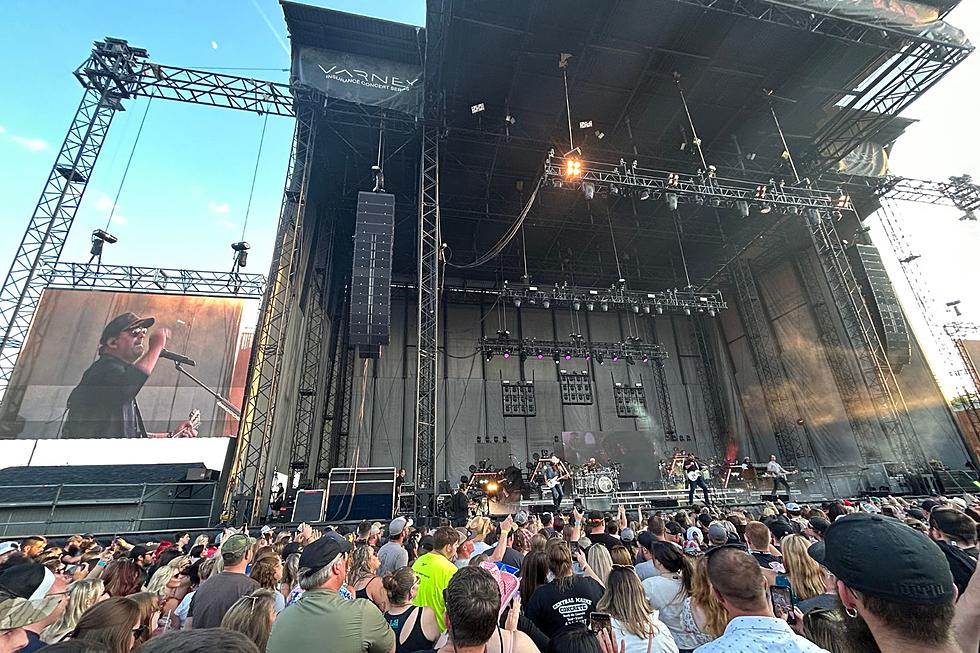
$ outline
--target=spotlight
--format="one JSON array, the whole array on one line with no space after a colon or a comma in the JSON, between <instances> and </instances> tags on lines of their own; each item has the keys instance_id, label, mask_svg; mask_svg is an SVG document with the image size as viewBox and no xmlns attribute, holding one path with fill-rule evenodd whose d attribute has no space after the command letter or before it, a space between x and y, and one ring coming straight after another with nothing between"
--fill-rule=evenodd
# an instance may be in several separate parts
<instances>
[{"instance_id":1,"label":"spotlight","mask_svg":"<svg viewBox=\"0 0 980 653\"><path fill-rule=\"evenodd\" d=\"M714 308L709 308L708 311L708 313L710 317L714 317L716 316L716 312Z\"/></svg>"},{"instance_id":2,"label":"spotlight","mask_svg":"<svg viewBox=\"0 0 980 653\"><path fill-rule=\"evenodd\" d=\"M609 195L614 197L618 197L620 195L620 191L618 186L612 185L609 189Z\"/></svg>"},{"instance_id":3,"label":"spotlight","mask_svg":"<svg viewBox=\"0 0 980 653\"><path fill-rule=\"evenodd\" d=\"M668 207L672 211L676 211L678 206L678 196L674 193L667 193L663 196Z\"/></svg>"},{"instance_id":4,"label":"spotlight","mask_svg":"<svg viewBox=\"0 0 980 653\"><path fill-rule=\"evenodd\" d=\"M581 309L581 303L577 300L572 302L572 305L573 309L577 311Z\"/></svg>"},{"instance_id":5,"label":"spotlight","mask_svg":"<svg viewBox=\"0 0 980 653\"><path fill-rule=\"evenodd\" d=\"M633 312L638 314L640 312L640 308L639 305L633 305Z\"/></svg>"},{"instance_id":6,"label":"spotlight","mask_svg":"<svg viewBox=\"0 0 980 653\"><path fill-rule=\"evenodd\" d=\"M586 303L586 307L588 311L593 311L594 309L594 303L590 301Z\"/></svg>"},{"instance_id":7,"label":"spotlight","mask_svg":"<svg viewBox=\"0 0 980 653\"><path fill-rule=\"evenodd\" d=\"M617 362L619 361L619 357L618 354L613 354L612 359L613 362Z\"/></svg>"},{"instance_id":8,"label":"spotlight","mask_svg":"<svg viewBox=\"0 0 980 653\"><path fill-rule=\"evenodd\" d=\"M590 201L594 198L595 192L595 185L591 182L583 182L581 189L586 200Z\"/></svg>"},{"instance_id":9,"label":"spotlight","mask_svg":"<svg viewBox=\"0 0 980 653\"><path fill-rule=\"evenodd\" d=\"M649 359L650 360L648 355L644 354L641 359L643 363L649 363Z\"/></svg>"},{"instance_id":10,"label":"spotlight","mask_svg":"<svg viewBox=\"0 0 980 653\"><path fill-rule=\"evenodd\" d=\"M760 185L756 187L755 194L756 199L764 199L766 196L769 188L765 185Z\"/></svg>"},{"instance_id":11,"label":"spotlight","mask_svg":"<svg viewBox=\"0 0 980 653\"><path fill-rule=\"evenodd\" d=\"M485 111L485 104L482 102L470 106L471 114L476 114Z\"/></svg>"},{"instance_id":12,"label":"spotlight","mask_svg":"<svg viewBox=\"0 0 980 653\"><path fill-rule=\"evenodd\" d=\"M486 492L491 495L496 493L499 487L497 482L493 481L486 482L485 488Z\"/></svg>"},{"instance_id":13,"label":"spotlight","mask_svg":"<svg viewBox=\"0 0 980 653\"><path fill-rule=\"evenodd\" d=\"M543 351L539 349L536 353L536 359L539 360L543 360L544 356Z\"/></svg>"},{"instance_id":14,"label":"spotlight","mask_svg":"<svg viewBox=\"0 0 980 653\"><path fill-rule=\"evenodd\" d=\"M582 164L580 160L575 158L567 158L565 164L565 176L570 178L580 176L582 171Z\"/></svg>"},{"instance_id":15,"label":"spotlight","mask_svg":"<svg viewBox=\"0 0 980 653\"><path fill-rule=\"evenodd\" d=\"M760 213L765 214L766 214L770 213L773 209L772 205L767 203L762 204L762 205L760 209Z\"/></svg>"},{"instance_id":16,"label":"spotlight","mask_svg":"<svg viewBox=\"0 0 980 653\"><path fill-rule=\"evenodd\" d=\"M596 352L595 354L595 358L596 362L600 365L604 364L603 356L601 352Z\"/></svg>"},{"instance_id":17,"label":"spotlight","mask_svg":"<svg viewBox=\"0 0 980 653\"><path fill-rule=\"evenodd\" d=\"M542 304L543 308L548 309L550 308L550 300L546 298L542 300Z\"/></svg>"},{"instance_id":18,"label":"spotlight","mask_svg":"<svg viewBox=\"0 0 980 653\"><path fill-rule=\"evenodd\" d=\"M650 192L649 189L644 188L639 192L638 197L641 201L643 201L648 200L650 196Z\"/></svg>"},{"instance_id":19,"label":"spotlight","mask_svg":"<svg viewBox=\"0 0 980 653\"><path fill-rule=\"evenodd\" d=\"M491 351L487 351L485 357L486 355L486 361L489 362L492 360L493 354Z\"/></svg>"},{"instance_id":20,"label":"spotlight","mask_svg":"<svg viewBox=\"0 0 980 653\"><path fill-rule=\"evenodd\" d=\"M602 140L604 138L605 134L605 133L600 130L595 130L594 133L598 140Z\"/></svg>"},{"instance_id":21,"label":"spotlight","mask_svg":"<svg viewBox=\"0 0 980 653\"><path fill-rule=\"evenodd\" d=\"M503 356L503 357L505 360L509 359L511 354L510 353L509 351L504 351Z\"/></svg>"},{"instance_id":22,"label":"spotlight","mask_svg":"<svg viewBox=\"0 0 980 653\"><path fill-rule=\"evenodd\" d=\"M560 354L557 350L553 352L552 356L553 360L556 365L560 364L561 358Z\"/></svg>"},{"instance_id":23,"label":"spotlight","mask_svg":"<svg viewBox=\"0 0 980 653\"><path fill-rule=\"evenodd\" d=\"M608 304L605 302L604 301L601 305L602 311L607 312L608 312Z\"/></svg>"},{"instance_id":24,"label":"spotlight","mask_svg":"<svg viewBox=\"0 0 980 653\"><path fill-rule=\"evenodd\" d=\"M526 361L528 357L527 353L522 350L522 351L519 352L519 359L522 363Z\"/></svg>"},{"instance_id":25,"label":"spotlight","mask_svg":"<svg viewBox=\"0 0 980 653\"><path fill-rule=\"evenodd\" d=\"M656 311L658 315L662 315L664 312L663 306L658 305L656 308Z\"/></svg>"},{"instance_id":26,"label":"spotlight","mask_svg":"<svg viewBox=\"0 0 980 653\"><path fill-rule=\"evenodd\" d=\"M571 361L572 359L572 355L571 353L566 351L564 358L565 361Z\"/></svg>"},{"instance_id":27,"label":"spotlight","mask_svg":"<svg viewBox=\"0 0 980 653\"><path fill-rule=\"evenodd\" d=\"M690 316L691 314L691 308L689 307L685 307L684 310L685 315Z\"/></svg>"},{"instance_id":28,"label":"spotlight","mask_svg":"<svg viewBox=\"0 0 980 653\"><path fill-rule=\"evenodd\" d=\"M499 340L509 340L510 334L509 330L498 330L497 332L497 336Z\"/></svg>"},{"instance_id":29,"label":"spotlight","mask_svg":"<svg viewBox=\"0 0 980 653\"><path fill-rule=\"evenodd\" d=\"M679 174L675 173L669 173L667 180L667 185L673 187L679 187Z\"/></svg>"},{"instance_id":30,"label":"spotlight","mask_svg":"<svg viewBox=\"0 0 980 653\"><path fill-rule=\"evenodd\" d=\"M515 297L513 301L514 301L514 306L518 308L522 307L521 306L521 300L519 297Z\"/></svg>"},{"instance_id":31,"label":"spotlight","mask_svg":"<svg viewBox=\"0 0 980 653\"><path fill-rule=\"evenodd\" d=\"M645 305L643 308L643 312L646 314L650 314L651 312L651 308L649 305Z\"/></svg>"},{"instance_id":32,"label":"spotlight","mask_svg":"<svg viewBox=\"0 0 980 653\"><path fill-rule=\"evenodd\" d=\"M505 118L505 122L509 124L509 125L513 125L516 124L516 120L512 115L508 114Z\"/></svg>"},{"instance_id":33,"label":"spotlight","mask_svg":"<svg viewBox=\"0 0 980 653\"><path fill-rule=\"evenodd\" d=\"M738 200L735 204L739 214L743 218L747 218L749 215L749 206L747 201L743 200Z\"/></svg>"},{"instance_id":34,"label":"spotlight","mask_svg":"<svg viewBox=\"0 0 980 653\"><path fill-rule=\"evenodd\" d=\"M92 237L93 241L98 240L105 242L109 244L114 244L118 242L118 238L112 234L101 229L97 229L92 232Z\"/></svg>"},{"instance_id":35,"label":"spotlight","mask_svg":"<svg viewBox=\"0 0 980 653\"><path fill-rule=\"evenodd\" d=\"M592 359L592 354L589 352L587 352L584 357L585 360L587 361L591 361Z\"/></svg>"},{"instance_id":36,"label":"spotlight","mask_svg":"<svg viewBox=\"0 0 980 653\"><path fill-rule=\"evenodd\" d=\"M593 121L589 120L587 121L580 121L579 123L579 127L580 129L584 129L591 128L593 125Z\"/></svg>"},{"instance_id":37,"label":"spotlight","mask_svg":"<svg viewBox=\"0 0 980 653\"><path fill-rule=\"evenodd\" d=\"M235 252L234 267L243 268L246 266L247 260L247 255L250 248L249 242L241 241L232 244L231 246L234 252Z\"/></svg>"}]
</instances>

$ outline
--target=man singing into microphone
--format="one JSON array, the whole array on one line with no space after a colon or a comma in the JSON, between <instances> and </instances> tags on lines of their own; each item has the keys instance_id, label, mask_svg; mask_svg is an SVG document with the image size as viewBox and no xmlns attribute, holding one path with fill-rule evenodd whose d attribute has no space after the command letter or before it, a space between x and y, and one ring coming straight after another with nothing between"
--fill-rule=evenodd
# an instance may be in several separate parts
<instances>
[{"instance_id":1,"label":"man singing into microphone","mask_svg":"<svg viewBox=\"0 0 980 653\"><path fill-rule=\"evenodd\" d=\"M171 433L147 433L136 400L137 395L155 368L169 336L169 329L159 327L147 336L148 329L155 323L154 317L140 317L130 311L114 318L103 329L99 345L99 358L89 366L68 398L68 411L63 431L64 438L87 438L192 437L197 434L187 420Z\"/></svg>"}]
</instances>

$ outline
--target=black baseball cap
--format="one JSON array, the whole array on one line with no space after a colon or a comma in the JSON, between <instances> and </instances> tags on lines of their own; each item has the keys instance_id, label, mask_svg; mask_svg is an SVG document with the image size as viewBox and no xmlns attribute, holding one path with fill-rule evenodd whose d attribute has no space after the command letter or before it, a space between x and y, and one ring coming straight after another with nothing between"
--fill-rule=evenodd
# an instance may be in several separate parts
<instances>
[{"instance_id":1,"label":"black baseball cap","mask_svg":"<svg viewBox=\"0 0 980 653\"><path fill-rule=\"evenodd\" d=\"M341 538L323 536L304 548L299 561L299 567L316 571L321 569L335 560L339 554L351 551L352 547L351 543Z\"/></svg>"},{"instance_id":2,"label":"black baseball cap","mask_svg":"<svg viewBox=\"0 0 980 653\"><path fill-rule=\"evenodd\" d=\"M639 545L648 550L652 550L653 545L655 541L653 534L645 530L638 533L637 537L637 541Z\"/></svg>"},{"instance_id":3,"label":"black baseball cap","mask_svg":"<svg viewBox=\"0 0 980 653\"><path fill-rule=\"evenodd\" d=\"M593 510L588 512L586 516L586 521L593 523L598 523L603 522L605 518L602 512Z\"/></svg>"},{"instance_id":4,"label":"black baseball cap","mask_svg":"<svg viewBox=\"0 0 980 653\"><path fill-rule=\"evenodd\" d=\"M826 530L824 541L811 545L808 550L810 556L849 587L862 593L882 599L901 603L937 605L952 602L956 593L949 565L941 549L926 536L895 519L877 514L855 513L840 517Z\"/></svg>"},{"instance_id":5,"label":"black baseball cap","mask_svg":"<svg viewBox=\"0 0 980 653\"><path fill-rule=\"evenodd\" d=\"M665 524L665 531L673 535L677 535L684 534L684 529L678 523L673 521L670 521Z\"/></svg>"},{"instance_id":6,"label":"black baseball cap","mask_svg":"<svg viewBox=\"0 0 980 653\"><path fill-rule=\"evenodd\" d=\"M141 317L134 313L130 312L126 312L112 319L103 329L100 340L100 344L105 344L110 339L118 336L123 332L135 328L147 328L153 325L155 321L155 317Z\"/></svg>"},{"instance_id":7,"label":"black baseball cap","mask_svg":"<svg viewBox=\"0 0 980 653\"><path fill-rule=\"evenodd\" d=\"M826 531L830 527L831 523L830 521L818 516L816 517L810 517L809 522L810 526L813 531L821 535L825 535Z\"/></svg>"}]
</instances>

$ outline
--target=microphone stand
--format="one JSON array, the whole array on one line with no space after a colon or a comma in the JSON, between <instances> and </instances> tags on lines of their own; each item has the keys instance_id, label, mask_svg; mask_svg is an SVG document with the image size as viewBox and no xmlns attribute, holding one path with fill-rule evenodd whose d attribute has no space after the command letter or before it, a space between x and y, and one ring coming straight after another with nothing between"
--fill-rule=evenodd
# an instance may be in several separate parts
<instances>
[{"instance_id":1,"label":"microphone stand","mask_svg":"<svg viewBox=\"0 0 980 653\"><path fill-rule=\"evenodd\" d=\"M184 368L180 362L175 362L175 367L178 372L184 375L214 398L218 407L236 420L240 420L241 416L241 409L237 407L228 400L210 388Z\"/></svg>"}]
</instances>

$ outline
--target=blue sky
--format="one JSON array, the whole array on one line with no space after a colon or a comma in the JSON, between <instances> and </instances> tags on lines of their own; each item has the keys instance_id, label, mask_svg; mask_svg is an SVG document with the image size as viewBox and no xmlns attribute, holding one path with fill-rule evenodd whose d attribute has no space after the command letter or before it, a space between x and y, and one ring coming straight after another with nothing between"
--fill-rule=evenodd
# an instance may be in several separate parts
<instances>
[{"instance_id":1,"label":"blue sky","mask_svg":"<svg viewBox=\"0 0 980 653\"><path fill-rule=\"evenodd\" d=\"M149 50L151 61L195 68L269 68L229 73L281 81L287 80L287 34L277 0L172 0L164 3L141 0L4 0L5 35L0 42L0 88L5 89L0 116L0 271L5 275L81 96L81 88L70 72L84 60L93 42L109 34ZM230 243L240 239L263 119L253 114L156 100L152 103L110 229L121 241L105 250L105 263L215 270L231 268ZM980 133L975 124L977 82L980 78L980 54L975 54L908 110L907 116L921 120L898 143L891 159L894 173L933 180L967 172L980 180ZM959 298L966 318L980 322L980 302L976 301L974 262L980 241L980 226L975 222L959 222L955 211L908 204L902 211L902 224L923 257L915 264L932 287L941 323L949 320L942 305ZM61 260L73 262L88 260L89 232L105 225L147 102L141 98L116 117ZM291 119L270 117L245 238L254 246L247 271L266 273L277 221L292 128ZM414 24L424 23L424 0L310 0L311 4ZM883 256L921 339L928 340L898 263L883 246ZM950 21L980 43L980 2L965 2L949 16ZM872 236L885 245L872 219Z\"/></svg>"}]
</instances>

